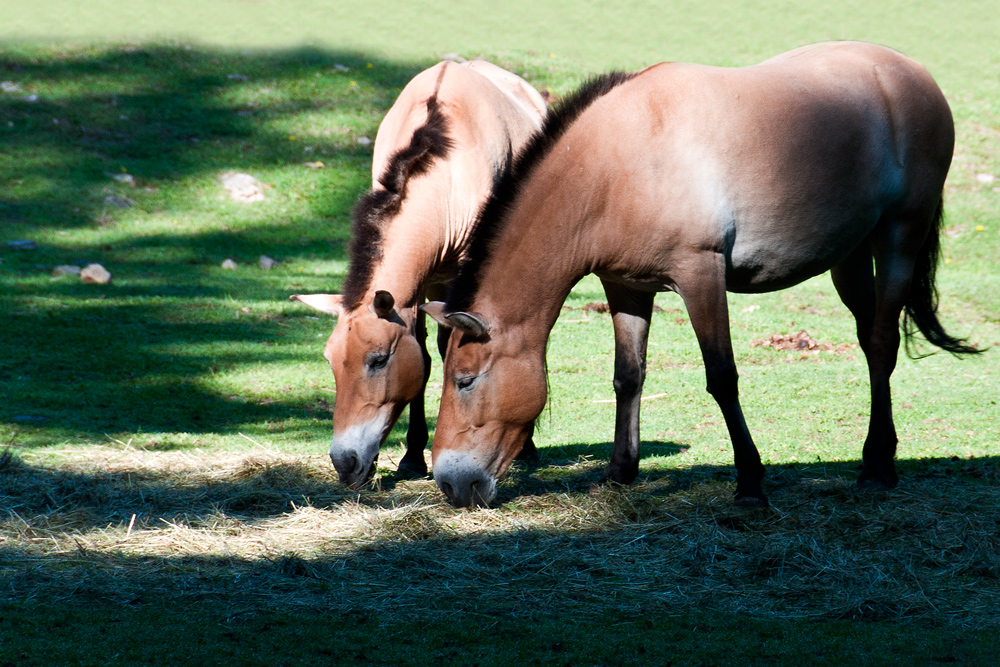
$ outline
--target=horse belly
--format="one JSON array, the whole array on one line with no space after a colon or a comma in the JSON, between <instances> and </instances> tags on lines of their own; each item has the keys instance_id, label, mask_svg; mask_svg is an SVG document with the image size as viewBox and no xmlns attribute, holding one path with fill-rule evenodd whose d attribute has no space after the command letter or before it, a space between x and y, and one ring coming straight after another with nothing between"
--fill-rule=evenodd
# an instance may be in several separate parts
<instances>
[{"instance_id":1,"label":"horse belly","mask_svg":"<svg viewBox=\"0 0 1000 667\"><path fill-rule=\"evenodd\" d=\"M769 235L765 232L770 225L757 226L753 235L744 233L741 240L736 240L727 256L726 286L728 291L751 293L774 291L787 288L827 271L841 261L869 235L878 221L878 213L871 212L853 219L847 224L824 217L817 220L799 220L794 223L796 233L788 234L788 225L783 226L777 234Z\"/></svg>"},{"instance_id":2,"label":"horse belly","mask_svg":"<svg viewBox=\"0 0 1000 667\"><path fill-rule=\"evenodd\" d=\"M897 163L883 120L869 124L856 117L853 122L818 124L803 122L796 140L776 137L769 151L749 152L741 164L724 169L711 215L716 229L722 229L727 262L727 287L732 291L759 292L785 288L831 269L869 236L885 212L898 205L906 191L904 168Z\"/></svg>"}]
</instances>

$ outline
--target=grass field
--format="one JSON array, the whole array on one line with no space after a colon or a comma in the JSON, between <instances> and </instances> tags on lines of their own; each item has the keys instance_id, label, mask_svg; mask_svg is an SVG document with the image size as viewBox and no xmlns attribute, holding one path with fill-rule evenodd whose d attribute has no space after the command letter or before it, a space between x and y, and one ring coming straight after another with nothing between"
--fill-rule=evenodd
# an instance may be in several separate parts
<instances>
[{"instance_id":1,"label":"grass field","mask_svg":"<svg viewBox=\"0 0 1000 667\"><path fill-rule=\"evenodd\" d=\"M489 11L473 2L460 15L428 11L429 4L261 2L92 3L85 16L64 0L43 0L10 13L0 27L0 540L0 665L192 664L675 664L993 664L1000 639L1000 407L1000 269L1000 78L999 13L976 3L760 3L550 3ZM852 486L867 424L867 374L849 316L825 275L778 294L732 297L729 309L746 416L769 471L770 512L740 512L731 507L732 453L720 413L707 393L696 343L677 296L660 295L651 333L640 480L630 489L591 489L608 457L613 428L611 322L587 305L604 300L596 279L576 286L549 344L551 398L538 435L542 463L516 469L502 482L499 507L465 512L447 506L431 480L396 480L406 414L383 451L374 488L354 493L339 485L326 457L335 387L320 350L332 323L286 297L338 288L345 274L350 208L370 182L370 144L380 119L409 78L445 53L486 57L563 96L596 70L676 59L742 66L797 45L828 38L863 38L896 46L928 65L952 103L959 139L947 188L944 260L938 275L945 326L991 351L974 359L902 357L893 379L902 486L886 495L859 495ZM250 173L266 185L263 202L233 201L220 183L228 170ZM832 351L776 352L752 342L804 330ZM87 284L54 268L95 262L112 271L111 284ZM431 395L440 389L440 363L435 362ZM262 255L281 261L268 271L258 263Z\"/></svg>"}]
</instances>

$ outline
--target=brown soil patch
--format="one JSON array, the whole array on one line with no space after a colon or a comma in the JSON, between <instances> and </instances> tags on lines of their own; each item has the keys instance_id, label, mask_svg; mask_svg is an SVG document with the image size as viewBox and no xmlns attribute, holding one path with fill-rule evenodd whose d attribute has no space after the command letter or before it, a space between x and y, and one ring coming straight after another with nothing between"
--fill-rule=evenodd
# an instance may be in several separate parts
<instances>
[{"instance_id":1,"label":"brown soil patch","mask_svg":"<svg viewBox=\"0 0 1000 667\"><path fill-rule=\"evenodd\" d=\"M800 331L794 334L782 334L774 333L770 337L751 341L751 347L764 347L779 351L818 352L831 352L835 354L844 354L859 347L856 343L844 343L836 344L828 342L822 343L813 338L805 331Z\"/></svg>"}]
</instances>

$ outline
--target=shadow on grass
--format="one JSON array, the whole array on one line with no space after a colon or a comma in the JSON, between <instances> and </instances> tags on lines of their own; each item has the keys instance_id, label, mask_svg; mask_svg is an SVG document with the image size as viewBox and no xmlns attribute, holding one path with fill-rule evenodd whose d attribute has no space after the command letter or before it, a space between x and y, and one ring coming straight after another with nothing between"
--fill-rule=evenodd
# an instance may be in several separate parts
<instances>
[{"instance_id":1,"label":"shadow on grass","mask_svg":"<svg viewBox=\"0 0 1000 667\"><path fill-rule=\"evenodd\" d=\"M302 307L285 304L290 292L334 290L342 277L296 267L296 261L344 261L353 202L370 184L370 147L358 137L374 138L378 124L406 82L429 63L388 62L356 53L302 49L269 53L193 49L176 46L45 48L13 45L0 52L0 142L5 148L0 164L0 240L39 239L37 250L17 251L0 244L0 382L4 387L0 424L57 440L71 434L92 437L131 431L236 432L243 426L307 415L329 419L324 401L239 397L210 386L216 373L256 366L285 367L296 361L322 365L316 331L329 330ZM226 200L218 178L226 170L246 171L276 182L264 202L249 206ZM76 278L48 279L55 265L103 262L116 276L110 286L83 285ZM265 254L284 262L269 272L246 264ZM226 257L241 263L238 273L218 268ZM306 160L322 160L326 169L305 169Z\"/></svg>"},{"instance_id":2,"label":"shadow on grass","mask_svg":"<svg viewBox=\"0 0 1000 667\"><path fill-rule=\"evenodd\" d=\"M771 497L778 509L746 511L732 507L726 467L644 471L635 488L567 489L562 482L548 482L548 494L524 493L498 510L461 511L427 498L429 481L397 485L395 493L337 493L329 475L299 464L246 462L214 482L185 486L176 473L57 474L10 464L2 471L5 545L0 551L0 575L8 600L43 605L55 600L140 607L155 601L224 605L230 615L282 609L387 619L446 619L462 613L477 618L517 617L525 621L566 613L592 619L620 613L641 618L691 609L775 619L918 621L937 627L998 627L995 599L999 592L996 525L1000 518L1000 460L993 459L904 461L902 489L888 494L859 494L848 472L858 463L772 466Z\"/></svg>"},{"instance_id":3,"label":"shadow on grass","mask_svg":"<svg viewBox=\"0 0 1000 667\"><path fill-rule=\"evenodd\" d=\"M420 64L369 59L362 54L304 49L264 53L193 49L176 46L98 47L67 53L11 46L0 57L0 71L8 86L0 96L0 132L11 160L4 170L7 187L30 185L3 202L4 217L34 226L62 227L93 226L101 211L107 209L106 194L124 168L138 184L157 190L179 180L234 168L251 169L302 163L303 143L291 140L282 120L304 114L324 114L332 118L318 122L312 147L315 154L327 151L333 159L364 163L370 151L352 139L372 132L402 86L421 69ZM326 208L321 197L317 214Z\"/></svg>"}]
</instances>

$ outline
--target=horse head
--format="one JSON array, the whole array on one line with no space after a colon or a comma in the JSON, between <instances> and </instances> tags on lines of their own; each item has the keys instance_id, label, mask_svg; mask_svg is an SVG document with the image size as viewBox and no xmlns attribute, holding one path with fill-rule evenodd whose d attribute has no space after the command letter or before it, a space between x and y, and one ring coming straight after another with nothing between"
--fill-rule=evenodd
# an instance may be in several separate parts
<instances>
[{"instance_id":1,"label":"horse head","mask_svg":"<svg viewBox=\"0 0 1000 667\"><path fill-rule=\"evenodd\" d=\"M476 505L486 506L495 498L497 481L523 447L533 424L545 405L547 393L543 346L529 346L516 327L502 329L476 314L463 312L447 313L443 303L432 302L420 307L439 323L452 328L445 360L442 404L432 451L432 464L435 481L452 504L461 507Z\"/></svg>"},{"instance_id":2,"label":"horse head","mask_svg":"<svg viewBox=\"0 0 1000 667\"><path fill-rule=\"evenodd\" d=\"M337 321L325 347L324 356L330 363L335 379L337 392L333 418L334 433L330 453L331 460L342 481L355 489L373 476L380 447L405 406L422 391L425 379L422 347L416 336L415 324L417 312L415 308L396 308L393 296L387 291L377 291L352 310L344 309L341 296L324 294L295 295L290 298L337 317Z\"/></svg>"}]
</instances>

